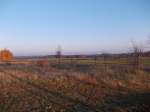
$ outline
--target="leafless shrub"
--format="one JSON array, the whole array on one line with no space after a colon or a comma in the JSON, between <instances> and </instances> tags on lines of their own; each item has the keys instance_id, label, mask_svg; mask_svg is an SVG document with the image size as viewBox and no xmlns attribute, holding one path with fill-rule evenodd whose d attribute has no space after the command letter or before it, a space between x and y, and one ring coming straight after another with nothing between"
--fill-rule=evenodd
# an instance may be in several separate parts
<instances>
[{"instance_id":1,"label":"leafless shrub","mask_svg":"<svg viewBox=\"0 0 150 112\"><path fill-rule=\"evenodd\" d=\"M41 59L43 60L38 60L36 63L36 65L41 67L45 67L49 65L49 63L47 59Z\"/></svg>"}]
</instances>

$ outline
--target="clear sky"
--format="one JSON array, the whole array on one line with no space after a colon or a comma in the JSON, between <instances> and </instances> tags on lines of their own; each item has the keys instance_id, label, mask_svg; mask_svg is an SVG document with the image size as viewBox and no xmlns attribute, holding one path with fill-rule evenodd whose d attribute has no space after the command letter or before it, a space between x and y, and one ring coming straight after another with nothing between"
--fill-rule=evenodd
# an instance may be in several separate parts
<instances>
[{"instance_id":1,"label":"clear sky","mask_svg":"<svg viewBox=\"0 0 150 112\"><path fill-rule=\"evenodd\" d=\"M135 40L139 42L144 42L147 38L150 33L150 0L0 0L0 48L5 48L9 49L16 55L41 55L54 54L56 50L58 45L61 45L62 51L66 54L71 54L84 53L88 54L92 53L111 52L126 52L130 47L131 40Z\"/></svg>"}]
</instances>

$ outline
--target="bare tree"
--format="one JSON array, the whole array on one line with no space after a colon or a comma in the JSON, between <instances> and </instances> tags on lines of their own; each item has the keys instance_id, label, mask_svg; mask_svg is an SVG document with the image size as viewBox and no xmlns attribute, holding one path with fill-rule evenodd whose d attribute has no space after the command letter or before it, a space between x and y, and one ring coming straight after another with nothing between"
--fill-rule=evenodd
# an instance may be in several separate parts
<instances>
[{"instance_id":1,"label":"bare tree","mask_svg":"<svg viewBox=\"0 0 150 112\"><path fill-rule=\"evenodd\" d=\"M62 55L62 50L60 44L57 48L56 54L56 58L58 58L58 64L60 64Z\"/></svg>"},{"instance_id":2,"label":"bare tree","mask_svg":"<svg viewBox=\"0 0 150 112\"><path fill-rule=\"evenodd\" d=\"M99 55L94 55L95 66L97 64L98 56Z\"/></svg>"},{"instance_id":3,"label":"bare tree","mask_svg":"<svg viewBox=\"0 0 150 112\"><path fill-rule=\"evenodd\" d=\"M143 46L142 45L138 45L136 42L132 41L133 57L133 62L134 72L136 73L140 72L138 71L142 69L141 68L142 64L141 59L143 52Z\"/></svg>"},{"instance_id":4,"label":"bare tree","mask_svg":"<svg viewBox=\"0 0 150 112\"><path fill-rule=\"evenodd\" d=\"M150 50L150 33L148 36L148 40L147 38L146 43L147 47L146 45L146 50Z\"/></svg>"},{"instance_id":5,"label":"bare tree","mask_svg":"<svg viewBox=\"0 0 150 112\"><path fill-rule=\"evenodd\" d=\"M104 52L102 54L103 59L103 63L105 72L107 72L107 62L108 54Z\"/></svg>"}]
</instances>

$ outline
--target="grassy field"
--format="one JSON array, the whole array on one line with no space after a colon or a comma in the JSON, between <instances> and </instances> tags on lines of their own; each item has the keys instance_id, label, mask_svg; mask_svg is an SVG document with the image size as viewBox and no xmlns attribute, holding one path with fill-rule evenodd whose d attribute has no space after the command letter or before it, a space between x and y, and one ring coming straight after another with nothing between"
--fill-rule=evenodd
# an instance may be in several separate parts
<instances>
[{"instance_id":1,"label":"grassy field","mask_svg":"<svg viewBox=\"0 0 150 112\"><path fill-rule=\"evenodd\" d=\"M96 60L88 58L62 58L59 63L58 59L52 58L48 59L48 64L39 65L37 60L29 59L31 60L14 60L11 64L7 64L1 63L0 68L0 112L150 112L150 66L150 58L146 57L141 59L142 61L142 67L136 74L133 70L131 59L125 58L115 59L111 59L103 60L103 57Z\"/></svg>"}]
</instances>

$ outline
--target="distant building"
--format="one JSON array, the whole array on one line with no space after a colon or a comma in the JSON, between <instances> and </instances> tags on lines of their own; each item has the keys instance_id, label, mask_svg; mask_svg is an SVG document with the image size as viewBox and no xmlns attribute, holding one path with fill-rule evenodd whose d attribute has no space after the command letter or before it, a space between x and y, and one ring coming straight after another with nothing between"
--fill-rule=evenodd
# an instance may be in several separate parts
<instances>
[{"instance_id":1,"label":"distant building","mask_svg":"<svg viewBox=\"0 0 150 112\"><path fill-rule=\"evenodd\" d=\"M5 49L4 50L0 50L0 61L11 61L13 59L13 55L9 50Z\"/></svg>"}]
</instances>

